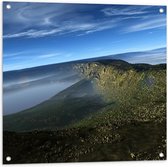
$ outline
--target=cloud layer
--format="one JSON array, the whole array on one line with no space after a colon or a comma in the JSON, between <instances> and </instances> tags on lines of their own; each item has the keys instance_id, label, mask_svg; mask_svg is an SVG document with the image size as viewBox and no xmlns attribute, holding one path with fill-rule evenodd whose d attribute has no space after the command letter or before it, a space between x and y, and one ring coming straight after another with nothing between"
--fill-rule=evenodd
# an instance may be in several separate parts
<instances>
[{"instance_id":1,"label":"cloud layer","mask_svg":"<svg viewBox=\"0 0 168 167\"><path fill-rule=\"evenodd\" d=\"M166 63L166 48L164 47L165 48L161 48L147 51L137 52L130 52L121 54L113 55L112 54L111 58L116 59L121 59L126 61L130 63L136 64L137 63L154 64L152 65L157 64Z\"/></svg>"}]
</instances>

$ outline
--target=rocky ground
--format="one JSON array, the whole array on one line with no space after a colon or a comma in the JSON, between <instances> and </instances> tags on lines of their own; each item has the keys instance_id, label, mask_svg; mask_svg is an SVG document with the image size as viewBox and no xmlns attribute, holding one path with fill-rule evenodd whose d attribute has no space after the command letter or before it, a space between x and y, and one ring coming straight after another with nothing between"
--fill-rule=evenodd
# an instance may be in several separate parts
<instances>
[{"instance_id":1,"label":"rocky ground","mask_svg":"<svg viewBox=\"0 0 168 167\"><path fill-rule=\"evenodd\" d=\"M75 128L53 131L37 131L21 133L8 132L4 132L4 136L3 140L4 144L4 164L13 163L29 163L66 162L99 161L120 161L143 160L162 160L166 159L166 132L165 123L144 122L130 122L128 123L126 122L119 126L116 124L110 123L101 125L99 124L93 127L87 128ZM10 155L12 159L11 162L7 162L5 158ZM164 157L159 157L159 153L164 153Z\"/></svg>"},{"instance_id":2,"label":"rocky ground","mask_svg":"<svg viewBox=\"0 0 168 167\"><path fill-rule=\"evenodd\" d=\"M132 65L123 61L106 61L76 64L75 69L80 72L84 80L81 81L42 104L31 109L20 113L4 117L4 128L3 143L4 163L31 163L64 162L117 161L144 160L166 160L166 65L160 65L153 66L149 65ZM11 156L12 160L9 162L5 161L7 156ZM162 157L158 156L161 152L165 155Z\"/></svg>"}]
</instances>

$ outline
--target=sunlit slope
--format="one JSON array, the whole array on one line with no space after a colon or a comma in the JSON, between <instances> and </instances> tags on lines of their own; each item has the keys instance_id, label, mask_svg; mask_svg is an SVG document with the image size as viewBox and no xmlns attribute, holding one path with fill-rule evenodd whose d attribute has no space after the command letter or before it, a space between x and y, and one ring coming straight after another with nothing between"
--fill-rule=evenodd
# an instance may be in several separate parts
<instances>
[{"instance_id":1,"label":"sunlit slope","mask_svg":"<svg viewBox=\"0 0 168 167\"><path fill-rule=\"evenodd\" d=\"M109 125L115 122L118 124L122 124L126 122L135 121L144 121L142 122L150 121L161 122L165 120L166 114L166 65L155 65L155 66L144 64L137 64L133 65L124 61L116 60L100 60L102 61L77 63L73 66L84 79L72 86L45 102L33 108L22 112L4 117L4 130L16 131L39 130L54 130L57 128L62 128L88 126L92 126L109 123Z\"/></svg>"},{"instance_id":2,"label":"sunlit slope","mask_svg":"<svg viewBox=\"0 0 168 167\"><path fill-rule=\"evenodd\" d=\"M166 119L166 65L163 64L159 65L136 64L132 65L127 63L123 61L100 61L95 63L91 63L79 64L75 67L88 79L92 79L96 88L99 93L103 98L109 105L100 110L92 119L86 119L81 121L78 125L92 126L96 124L100 124L101 122L108 123L121 122L121 124L128 121L141 121L145 122L150 121L161 122Z\"/></svg>"}]
</instances>

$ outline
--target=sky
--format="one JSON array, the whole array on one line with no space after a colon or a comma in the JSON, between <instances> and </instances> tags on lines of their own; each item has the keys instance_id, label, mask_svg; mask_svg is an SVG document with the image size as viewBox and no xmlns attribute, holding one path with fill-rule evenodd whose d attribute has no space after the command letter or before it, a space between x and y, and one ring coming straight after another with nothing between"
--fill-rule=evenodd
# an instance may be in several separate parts
<instances>
[{"instance_id":1,"label":"sky","mask_svg":"<svg viewBox=\"0 0 168 167\"><path fill-rule=\"evenodd\" d=\"M166 47L166 6L160 6L114 5L77 4L49 3L4 2L3 5L3 71L8 71L21 69L44 65L83 59L109 55L121 53L150 50ZM151 63L154 64L161 63L165 60L166 54L158 54L158 57ZM138 59L138 63L145 62L149 62L150 57L146 56ZM134 61L134 57L132 56L130 61ZM10 5L10 10L6 7Z\"/></svg>"}]
</instances>

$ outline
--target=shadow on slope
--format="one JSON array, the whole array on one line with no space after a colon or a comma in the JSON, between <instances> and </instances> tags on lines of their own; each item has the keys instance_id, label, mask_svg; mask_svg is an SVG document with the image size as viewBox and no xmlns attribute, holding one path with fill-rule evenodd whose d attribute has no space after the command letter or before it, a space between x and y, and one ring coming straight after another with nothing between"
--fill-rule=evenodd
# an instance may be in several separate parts
<instances>
[{"instance_id":1,"label":"shadow on slope","mask_svg":"<svg viewBox=\"0 0 168 167\"><path fill-rule=\"evenodd\" d=\"M104 106L104 103L100 96L98 96L94 89L92 84L91 81L83 79L77 83L71 86L50 99L32 108L18 113L5 116L4 117L4 122L3 126L4 130L15 131L28 131L41 129L42 130L54 130L57 128L62 128L70 125L76 123L76 122L81 120L98 111L100 108Z\"/></svg>"}]
</instances>

